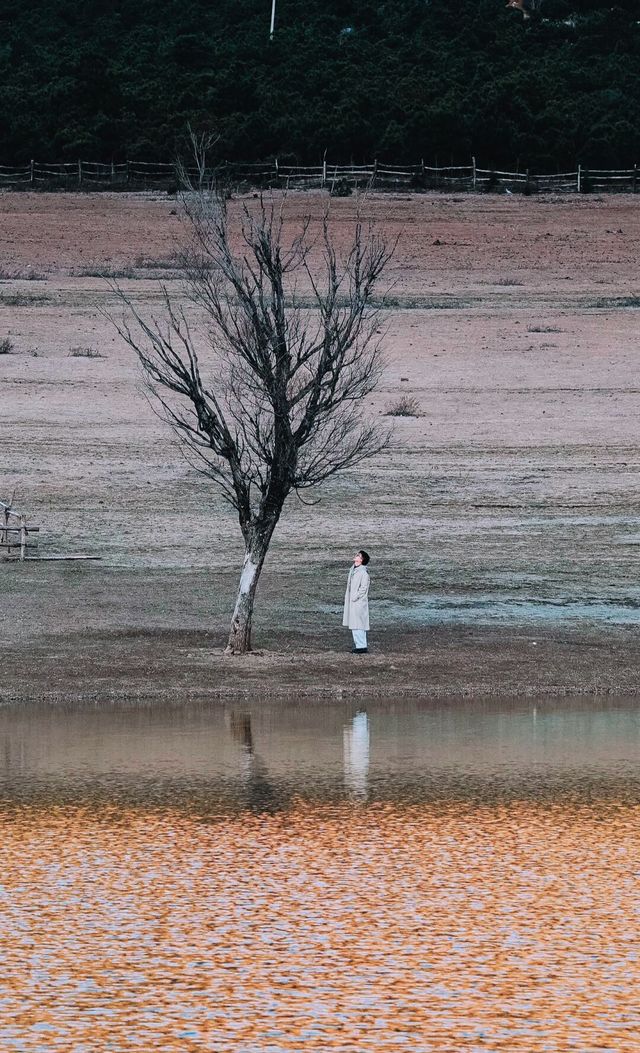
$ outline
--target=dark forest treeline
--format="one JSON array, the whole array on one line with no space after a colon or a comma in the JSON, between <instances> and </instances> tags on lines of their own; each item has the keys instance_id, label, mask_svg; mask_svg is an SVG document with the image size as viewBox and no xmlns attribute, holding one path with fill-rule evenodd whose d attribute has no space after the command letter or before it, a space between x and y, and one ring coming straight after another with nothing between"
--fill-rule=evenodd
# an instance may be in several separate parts
<instances>
[{"instance_id":1,"label":"dark forest treeline","mask_svg":"<svg viewBox=\"0 0 640 1053\"><path fill-rule=\"evenodd\" d=\"M368 159L466 163L474 153L483 164L528 166L550 171L579 161L590 166L628 166L640 161L640 6L637 0L544 0L540 15L525 23L520 13L506 9L502 0L298 0L278 0L275 39L269 42L270 0L33 0L28 4L5 4L0 11L0 164L37 158L51 161L72 158L170 160L179 148L188 121L197 130L214 129L220 133L219 155L246 162L274 156L316 164L325 150L333 161Z\"/></svg>"}]
</instances>

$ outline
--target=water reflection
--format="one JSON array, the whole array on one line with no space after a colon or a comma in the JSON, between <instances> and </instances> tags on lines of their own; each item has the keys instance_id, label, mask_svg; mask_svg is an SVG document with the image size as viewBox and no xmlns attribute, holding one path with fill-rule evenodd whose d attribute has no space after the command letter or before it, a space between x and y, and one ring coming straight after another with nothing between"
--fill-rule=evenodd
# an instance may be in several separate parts
<instances>
[{"instance_id":1,"label":"water reflection","mask_svg":"<svg viewBox=\"0 0 640 1053\"><path fill-rule=\"evenodd\" d=\"M239 713L231 711L229 715L229 725L233 738L241 745L243 760L240 780L244 790L244 804L251 812L272 814L279 808L277 791L269 781L267 767L254 749L251 716L248 712Z\"/></svg>"},{"instance_id":2,"label":"water reflection","mask_svg":"<svg viewBox=\"0 0 640 1053\"><path fill-rule=\"evenodd\" d=\"M636 1053L638 1046L637 862L640 857L639 724L635 702L422 706L369 703L365 709L322 704L69 709L44 707L0 710L0 939L2 946L0 1049L22 1053L150 1053L286 1053L290 1051L388 1053L402 1048L426 1052L587 1053Z\"/></svg>"},{"instance_id":3,"label":"water reflection","mask_svg":"<svg viewBox=\"0 0 640 1053\"><path fill-rule=\"evenodd\" d=\"M636 700L526 702L512 705L461 701L445 705L369 702L366 707L326 703L221 705L4 708L0 712L0 794L4 799L78 801L94 799L220 813L240 811L276 812L301 799L319 802L394 800L412 802L453 799L488 800L517 796L554 800L559 794L579 800L608 793L631 801L639 798L640 717Z\"/></svg>"},{"instance_id":4,"label":"water reflection","mask_svg":"<svg viewBox=\"0 0 640 1053\"><path fill-rule=\"evenodd\" d=\"M361 711L354 715L349 724L345 725L343 735L344 759L344 776L345 784L352 797L357 800L365 800L367 796L367 782L369 770L370 735L368 715L365 711Z\"/></svg>"}]
</instances>

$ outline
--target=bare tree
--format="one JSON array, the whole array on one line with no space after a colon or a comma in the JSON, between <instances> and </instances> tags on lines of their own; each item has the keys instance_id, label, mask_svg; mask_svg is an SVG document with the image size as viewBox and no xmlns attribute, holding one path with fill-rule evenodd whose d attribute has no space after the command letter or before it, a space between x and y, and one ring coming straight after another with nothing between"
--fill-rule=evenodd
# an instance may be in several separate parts
<instances>
[{"instance_id":1,"label":"bare tree","mask_svg":"<svg viewBox=\"0 0 640 1053\"><path fill-rule=\"evenodd\" d=\"M215 145L219 142L220 137L216 132L204 131L198 132L192 128L191 124L187 122L187 141L190 155L195 165L195 174L197 178L197 188L201 192L212 184L212 180L208 171L207 162L208 156ZM177 158L176 163L176 173L179 185L193 192L194 186L194 181L182 158Z\"/></svg>"},{"instance_id":2,"label":"bare tree","mask_svg":"<svg viewBox=\"0 0 640 1053\"><path fill-rule=\"evenodd\" d=\"M180 261L186 297L180 304L164 289L164 318L146 320L123 293L129 320L117 324L121 334L137 354L163 416L178 433L193 462L213 480L236 511L245 544L245 554L226 652L243 653L251 649L251 625L256 588L270 542L288 495L318 485L337 472L383 450L389 437L363 418L361 402L373 389L381 372L379 314L372 300L373 289L392 253L383 239L357 219L348 251L340 260L333 244L326 215L314 239L307 218L293 241L285 242L282 208L262 201L242 212L237 248L232 247L227 207L221 193L185 193L183 205L191 237ZM198 332L185 311L185 304L198 309ZM206 332L206 353L199 350L202 332ZM306 296L298 294L303 282Z\"/></svg>"}]
</instances>

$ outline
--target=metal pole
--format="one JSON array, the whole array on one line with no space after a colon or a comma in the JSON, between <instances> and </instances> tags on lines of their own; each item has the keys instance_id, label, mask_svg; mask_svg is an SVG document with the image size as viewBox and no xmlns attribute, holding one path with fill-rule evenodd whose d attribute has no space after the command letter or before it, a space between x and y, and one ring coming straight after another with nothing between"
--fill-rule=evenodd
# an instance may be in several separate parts
<instances>
[{"instance_id":1,"label":"metal pole","mask_svg":"<svg viewBox=\"0 0 640 1053\"><path fill-rule=\"evenodd\" d=\"M274 36L275 21L276 5L276 0L272 0L271 20L270 27L270 39L272 40Z\"/></svg>"}]
</instances>

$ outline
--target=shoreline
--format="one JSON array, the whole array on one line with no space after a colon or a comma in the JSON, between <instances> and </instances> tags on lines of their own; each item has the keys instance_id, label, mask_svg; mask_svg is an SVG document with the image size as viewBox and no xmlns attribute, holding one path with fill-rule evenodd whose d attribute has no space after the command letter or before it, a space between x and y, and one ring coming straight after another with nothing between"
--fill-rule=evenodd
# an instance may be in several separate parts
<instances>
[{"instance_id":1,"label":"shoreline","mask_svg":"<svg viewBox=\"0 0 640 1053\"><path fill-rule=\"evenodd\" d=\"M1 654L0 705L111 703L130 701L140 705L171 701L221 703L239 701L310 701L416 700L499 699L636 696L640 679L640 649L632 628L564 627L539 631L524 627L465 627L379 632L368 656L357 656L339 648L313 646L307 634L259 633L264 645L243 656L227 656L220 645L221 633L173 630L102 632L51 636L27 644L4 648Z\"/></svg>"}]
</instances>

